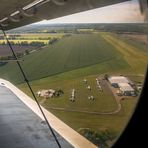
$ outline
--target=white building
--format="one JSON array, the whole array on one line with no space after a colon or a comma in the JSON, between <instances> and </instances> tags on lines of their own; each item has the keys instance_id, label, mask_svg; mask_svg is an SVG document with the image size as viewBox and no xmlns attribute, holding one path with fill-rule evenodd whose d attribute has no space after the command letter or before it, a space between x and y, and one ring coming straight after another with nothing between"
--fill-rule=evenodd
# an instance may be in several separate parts
<instances>
[{"instance_id":1,"label":"white building","mask_svg":"<svg viewBox=\"0 0 148 148\"><path fill-rule=\"evenodd\" d=\"M112 86L116 87L120 87L117 85L120 83L130 83L128 79L126 77L122 76L110 76L108 79L108 80Z\"/></svg>"},{"instance_id":2,"label":"white building","mask_svg":"<svg viewBox=\"0 0 148 148\"><path fill-rule=\"evenodd\" d=\"M118 83L119 88L122 94L126 96L131 96L135 95L135 90L131 87L132 86L127 83Z\"/></svg>"},{"instance_id":3,"label":"white building","mask_svg":"<svg viewBox=\"0 0 148 148\"><path fill-rule=\"evenodd\" d=\"M123 76L110 76L108 79L108 80L113 87L118 88L119 88L119 92L117 92L118 95L131 96L135 96L135 90L132 88L130 80L127 80L129 79Z\"/></svg>"}]
</instances>

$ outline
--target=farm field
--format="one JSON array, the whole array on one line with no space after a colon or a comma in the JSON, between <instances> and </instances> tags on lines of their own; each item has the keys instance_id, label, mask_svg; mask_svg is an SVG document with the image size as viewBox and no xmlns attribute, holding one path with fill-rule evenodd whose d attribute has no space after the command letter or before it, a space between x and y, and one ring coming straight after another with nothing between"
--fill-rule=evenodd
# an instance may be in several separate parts
<instances>
[{"instance_id":1,"label":"farm field","mask_svg":"<svg viewBox=\"0 0 148 148\"><path fill-rule=\"evenodd\" d=\"M37 44L36 47L30 44L31 43L35 42L44 43L44 46L49 44L50 40L57 38L55 39L60 39L66 34L62 33L52 33L54 34L50 33L46 34L41 33L39 34L8 34L8 36L6 37L8 37L10 42L13 42L13 45L12 45L15 51L15 52L19 53L23 53L26 50L30 51L36 49L34 48L38 48ZM0 58L2 56L6 56L11 55L11 52L7 44L7 41L6 40L1 38L2 37L4 36L0 34ZM28 43L28 45L24 45L21 43Z\"/></svg>"},{"instance_id":2,"label":"farm field","mask_svg":"<svg viewBox=\"0 0 148 148\"><path fill-rule=\"evenodd\" d=\"M109 58L113 59L115 53L113 49L111 51L109 48L110 46L105 45L106 43L103 39L103 41L100 40L101 44L100 46L98 41L99 37L98 35L86 35L88 36L82 35L74 35L74 36L67 38L62 39L54 45L51 46L47 46L44 50L40 51L28 56L24 57L24 62L22 63L25 70L30 80L37 79L44 77L71 70L85 66L95 64L102 60L111 59ZM19 82L21 81L19 75L16 80L12 78L14 76L15 78L18 73L19 73L16 66L15 67L15 63L10 63L5 66L6 67L1 67L0 71L7 71L6 69L10 70L12 72L11 68L13 67L13 74L11 74L11 75L11 79L17 81L15 82ZM103 48L107 48L109 56L105 55L103 49L99 48L101 47L101 45L105 47ZM87 45L83 44L85 39L89 40L90 41L85 44ZM95 45L93 48L92 43L96 44ZM95 46L98 46L98 50ZM94 60L90 60L90 58L92 59ZM61 53L62 50L62 55ZM57 59L59 60L54 60Z\"/></svg>"},{"instance_id":3,"label":"farm field","mask_svg":"<svg viewBox=\"0 0 148 148\"><path fill-rule=\"evenodd\" d=\"M60 38L64 35L66 34L64 33L36 33L32 34L29 33L25 34L21 34L21 37L17 37L20 38L34 38L32 39L45 38L49 37L52 38Z\"/></svg>"},{"instance_id":4,"label":"farm field","mask_svg":"<svg viewBox=\"0 0 148 148\"><path fill-rule=\"evenodd\" d=\"M33 34L29 33L26 33L22 34L24 33L18 34L10 34L12 33L8 34L8 37L14 35L21 35L15 38L21 39L24 38L30 38L34 39L43 38L49 38L47 37L54 38L59 38L63 36L64 35L66 34L64 33L31 33ZM1 36L2 36L4 35L0 35Z\"/></svg>"},{"instance_id":5,"label":"farm field","mask_svg":"<svg viewBox=\"0 0 148 148\"><path fill-rule=\"evenodd\" d=\"M30 46L25 46L17 45L13 45L13 48L16 53L20 53L25 51L26 50L33 50L37 48L38 47ZM12 55L12 54L9 47L7 46L9 45L0 45L0 56L5 56Z\"/></svg>"},{"instance_id":6,"label":"farm field","mask_svg":"<svg viewBox=\"0 0 148 148\"><path fill-rule=\"evenodd\" d=\"M119 74L126 75L136 82L143 82L145 70L147 63L147 56L148 54L141 44L137 47L128 41L121 38L117 38L114 34L99 32L92 34L73 34L73 35L62 39L52 45L48 45L42 50L33 53L29 55L24 56L23 61L21 64L28 78L31 82L34 92L44 89L61 89L65 92L61 97L48 99L48 100L38 97L39 102L46 108L66 123L77 131L78 131L82 128L89 128L95 130L103 130L107 129L113 132L118 136L125 126L135 106L138 99L135 97L121 101L122 109L117 113L111 115L93 114L78 112L76 111L83 111L103 113L115 111L118 107L117 103L113 95L104 88L103 87L103 92L99 92L96 87L96 78L105 74ZM0 67L0 75L1 77L9 80L17 85L22 90L30 96L31 96L30 92L25 84L18 68L15 63L10 63ZM69 100L72 89L76 89L76 101L72 102ZM91 92L86 89L86 85L82 82L84 78L88 80L88 84L93 88ZM95 98L95 101L90 101L87 97L92 94Z\"/></svg>"},{"instance_id":7,"label":"farm field","mask_svg":"<svg viewBox=\"0 0 148 148\"><path fill-rule=\"evenodd\" d=\"M131 40L139 42L139 41L145 44L148 44L147 41L148 40L147 35L135 34L136 35L128 34L123 34L123 37L126 37Z\"/></svg>"},{"instance_id":8,"label":"farm field","mask_svg":"<svg viewBox=\"0 0 148 148\"><path fill-rule=\"evenodd\" d=\"M140 35L130 35L130 37L127 35L128 36L124 35L116 35L116 38L118 38L127 43L138 49L143 52L146 53L148 52L147 50L147 46L148 42L147 43L145 39L146 35L143 35L142 37L142 34L140 38Z\"/></svg>"},{"instance_id":9,"label":"farm field","mask_svg":"<svg viewBox=\"0 0 148 148\"><path fill-rule=\"evenodd\" d=\"M118 45L123 51L123 45L126 46L126 44L121 45L110 43L104 36L104 32L99 34L81 34L73 35L67 38L63 38L53 45L49 45L44 48L45 49L26 56L23 59L22 65L26 73L29 80L34 80L39 79L72 70L84 67L86 68L86 72L80 75L87 75L101 73L118 70L125 70L131 73L136 69L131 68L131 64L133 63L133 67L139 65L139 70L138 68L137 73L143 74L146 65L146 61L147 53L143 53L139 50L135 50L135 48L131 49L135 54L133 55L133 60L128 61L128 59L123 59L128 57L123 58L123 54L127 54L127 52L124 53L118 50ZM0 68L0 73L1 77L7 78L15 83L22 83L23 80L17 67L16 63L8 63L8 64ZM140 54L140 63L134 59L138 57L139 52ZM140 68L140 64L142 62L143 66L144 67ZM127 50L132 46L127 46ZM91 68L87 67L93 65ZM121 43L125 43L122 40ZM7 74L5 73L7 70Z\"/></svg>"},{"instance_id":10,"label":"farm field","mask_svg":"<svg viewBox=\"0 0 148 148\"><path fill-rule=\"evenodd\" d=\"M146 51L145 53L141 51L144 51L139 49L141 48L137 48L127 43L120 40L119 38L111 36L112 35L103 35L104 39L110 43L112 45L121 53L122 53L122 55L125 60L129 65L133 71L137 74L139 74L139 71L141 71L146 68L148 58L147 57L148 52Z\"/></svg>"}]
</instances>

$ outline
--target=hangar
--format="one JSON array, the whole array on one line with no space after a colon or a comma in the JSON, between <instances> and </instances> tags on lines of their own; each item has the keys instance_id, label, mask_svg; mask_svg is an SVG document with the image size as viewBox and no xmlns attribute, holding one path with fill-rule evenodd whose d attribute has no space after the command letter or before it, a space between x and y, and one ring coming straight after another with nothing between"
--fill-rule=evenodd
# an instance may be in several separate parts
<instances>
[{"instance_id":1,"label":"hangar","mask_svg":"<svg viewBox=\"0 0 148 148\"><path fill-rule=\"evenodd\" d=\"M130 82L126 77L122 76L112 76L108 77L108 80L112 86L116 87L116 88L120 86L117 84L122 83L130 83Z\"/></svg>"},{"instance_id":2,"label":"hangar","mask_svg":"<svg viewBox=\"0 0 148 148\"><path fill-rule=\"evenodd\" d=\"M133 87L131 86L132 82L126 77L122 76L112 76L108 77L108 80L111 85L112 86L116 88L119 88L120 94L126 96L135 96L135 91Z\"/></svg>"},{"instance_id":3,"label":"hangar","mask_svg":"<svg viewBox=\"0 0 148 148\"><path fill-rule=\"evenodd\" d=\"M132 86L127 83L119 83L118 85L120 90L122 94L123 95L127 96L131 96L135 95L135 90L131 87Z\"/></svg>"}]
</instances>

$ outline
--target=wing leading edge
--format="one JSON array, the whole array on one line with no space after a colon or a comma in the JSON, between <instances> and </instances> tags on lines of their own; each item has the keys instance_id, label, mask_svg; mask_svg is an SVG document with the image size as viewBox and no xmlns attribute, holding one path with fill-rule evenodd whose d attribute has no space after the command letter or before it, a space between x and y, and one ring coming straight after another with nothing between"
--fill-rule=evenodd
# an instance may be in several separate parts
<instances>
[{"instance_id":1,"label":"wing leading edge","mask_svg":"<svg viewBox=\"0 0 148 148\"><path fill-rule=\"evenodd\" d=\"M22 0L24 1L16 0L10 0L12 1L4 0L0 0L1 5L0 6L0 22L4 29L7 30L23 26L29 24L46 19L49 20L55 18L72 14L80 12L110 5L127 1L129 0L38 0L34 1L30 0Z\"/></svg>"}]
</instances>

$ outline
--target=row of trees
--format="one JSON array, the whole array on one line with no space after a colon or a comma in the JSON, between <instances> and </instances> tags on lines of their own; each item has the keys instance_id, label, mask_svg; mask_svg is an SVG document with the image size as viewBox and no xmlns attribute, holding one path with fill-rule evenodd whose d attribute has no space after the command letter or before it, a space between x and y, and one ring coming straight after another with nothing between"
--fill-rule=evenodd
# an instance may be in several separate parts
<instances>
[{"instance_id":1,"label":"row of trees","mask_svg":"<svg viewBox=\"0 0 148 148\"><path fill-rule=\"evenodd\" d=\"M118 135L114 132L109 130L105 130L95 131L91 129L83 128L85 129L82 129L79 131L82 135L95 144L101 148L109 148L111 143L114 141L117 136Z\"/></svg>"},{"instance_id":2,"label":"row of trees","mask_svg":"<svg viewBox=\"0 0 148 148\"><path fill-rule=\"evenodd\" d=\"M36 38L30 37L13 37L9 36L8 39L11 40L50 40L52 38L50 37L40 37ZM3 40L6 39L2 36L0 36L0 40Z\"/></svg>"},{"instance_id":3,"label":"row of trees","mask_svg":"<svg viewBox=\"0 0 148 148\"><path fill-rule=\"evenodd\" d=\"M35 46L39 47L47 45L52 44L58 41L58 38L53 38L51 39L46 43L47 42L35 41L30 42L24 41L21 42L20 40L20 42L10 41L11 45L15 45L28 46ZM7 45L7 42L1 42L0 45Z\"/></svg>"},{"instance_id":4,"label":"row of trees","mask_svg":"<svg viewBox=\"0 0 148 148\"><path fill-rule=\"evenodd\" d=\"M22 41L24 42L18 42L10 41L11 45L15 45L28 46L38 46L39 47L47 45L43 42L34 41L32 42ZM1 42L0 45L7 45L7 42Z\"/></svg>"}]
</instances>

